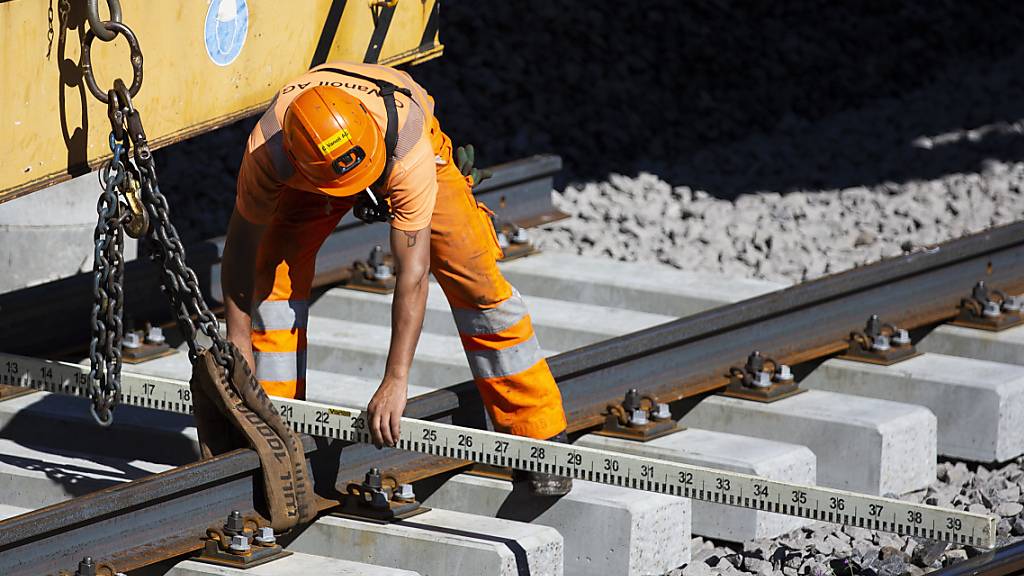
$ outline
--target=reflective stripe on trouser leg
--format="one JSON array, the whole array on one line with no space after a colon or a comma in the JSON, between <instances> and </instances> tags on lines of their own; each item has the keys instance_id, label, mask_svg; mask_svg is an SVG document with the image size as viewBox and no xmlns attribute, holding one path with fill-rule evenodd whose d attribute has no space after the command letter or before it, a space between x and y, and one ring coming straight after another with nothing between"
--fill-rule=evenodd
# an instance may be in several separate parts
<instances>
[{"instance_id":1,"label":"reflective stripe on trouser leg","mask_svg":"<svg viewBox=\"0 0 1024 576\"><path fill-rule=\"evenodd\" d=\"M260 246L255 277L255 304L252 311L252 339L256 378L269 395L305 399L306 331L308 319L308 301L313 277L316 254L323 242L349 208L350 202L337 199L328 199L314 194L288 189L280 197L274 219L268 227ZM331 203L332 209L325 209L327 201Z\"/></svg>"},{"instance_id":2,"label":"reflective stripe on trouser leg","mask_svg":"<svg viewBox=\"0 0 1024 576\"><path fill-rule=\"evenodd\" d=\"M523 317L513 325L490 334L462 334L461 339L476 383L487 406L496 429L514 434L546 439L565 429L566 425L560 394L544 358L533 330L531 320L523 305ZM477 310L478 320L488 316L494 309ZM457 314L467 314L470 310L460 309ZM504 303L495 308L503 308Z\"/></svg>"},{"instance_id":3,"label":"reflective stripe on trouser leg","mask_svg":"<svg viewBox=\"0 0 1024 576\"><path fill-rule=\"evenodd\" d=\"M259 303L252 312L252 329L257 331L278 330L306 329L308 314L308 303L304 300L269 300Z\"/></svg>"},{"instance_id":4,"label":"reflective stripe on trouser leg","mask_svg":"<svg viewBox=\"0 0 1024 576\"><path fill-rule=\"evenodd\" d=\"M457 326L458 332L462 335L495 334L514 326L527 316L527 311L525 303L518 291L513 287L511 297L492 308L474 309L452 308L453 315Z\"/></svg>"},{"instance_id":5,"label":"reflective stripe on trouser leg","mask_svg":"<svg viewBox=\"0 0 1024 576\"><path fill-rule=\"evenodd\" d=\"M565 429L567 425L560 392L552 376L546 360L542 359L525 371L510 376L475 380L476 384L496 430L518 435L541 439L549 439Z\"/></svg>"},{"instance_id":6,"label":"reflective stripe on trouser leg","mask_svg":"<svg viewBox=\"0 0 1024 576\"><path fill-rule=\"evenodd\" d=\"M513 434L546 439L564 430L566 423L560 392L540 351L524 301L501 274L496 262L500 252L489 216L479 208L470 190L470 181L460 173L452 160L452 145L435 120L431 128L434 151L440 160L437 169L438 194L431 222L431 271L443 289L451 306L476 383L496 429Z\"/></svg>"},{"instance_id":7,"label":"reflective stripe on trouser leg","mask_svg":"<svg viewBox=\"0 0 1024 576\"><path fill-rule=\"evenodd\" d=\"M255 372L256 377L268 395L296 398L305 398L306 348L306 329L256 330L254 329L251 336L256 367Z\"/></svg>"},{"instance_id":8,"label":"reflective stripe on trouser leg","mask_svg":"<svg viewBox=\"0 0 1024 576\"><path fill-rule=\"evenodd\" d=\"M304 396L304 386L306 362L305 335L308 318L308 303L303 300L266 300L255 306L252 315L252 338L256 368L256 377L269 395L293 398Z\"/></svg>"}]
</instances>

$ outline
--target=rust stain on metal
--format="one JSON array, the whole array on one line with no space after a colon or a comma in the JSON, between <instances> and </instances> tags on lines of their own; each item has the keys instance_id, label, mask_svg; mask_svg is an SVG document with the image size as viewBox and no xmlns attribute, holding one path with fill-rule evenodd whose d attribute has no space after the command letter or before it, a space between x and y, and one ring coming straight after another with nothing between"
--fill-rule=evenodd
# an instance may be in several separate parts
<instances>
[{"instance_id":1,"label":"rust stain on metal","mask_svg":"<svg viewBox=\"0 0 1024 576\"><path fill-rule=\"evenodd\" d=\"M18 386L0 385L0 400L8 400L20 396L37 392L36 390L29 388Z\"/></svg>"}]
</instances>

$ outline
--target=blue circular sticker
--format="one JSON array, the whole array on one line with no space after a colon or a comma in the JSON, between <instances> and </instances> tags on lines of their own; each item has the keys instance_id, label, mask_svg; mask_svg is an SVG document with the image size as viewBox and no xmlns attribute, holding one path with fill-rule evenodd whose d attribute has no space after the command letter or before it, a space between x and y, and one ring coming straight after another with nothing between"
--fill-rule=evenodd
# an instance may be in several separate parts
<instances>
[{"instance_id":1,"label":"blue circular sticker","mask_svg":"<svg viewBox=\"0 0 1024 576\"><path fill-rule=\"evenodd\" d=\"M205 19L205 46L210 59L219 66L226 66L231 64L237 57L241 51L245 42L248 28L248 12L246 0L212 0Z\"/></svg>"}]
</instances>

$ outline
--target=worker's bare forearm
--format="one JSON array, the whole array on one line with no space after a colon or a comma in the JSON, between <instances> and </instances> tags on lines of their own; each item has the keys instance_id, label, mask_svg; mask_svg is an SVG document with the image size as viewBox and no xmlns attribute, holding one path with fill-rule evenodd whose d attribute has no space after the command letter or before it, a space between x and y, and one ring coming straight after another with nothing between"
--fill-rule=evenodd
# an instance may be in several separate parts
<instances>
[{"instance_id":1,"label":"worker's bare forearm","mask_svg":"<svg viewBox=\"0 0 1024 576\"><path fill-rule=\"evenodd\" d=\"M392 315L392 330L390 348L384 377L407 381L415 350L422 327L428 290L429 256L429 229L414 232L392 230L392 249L396 262L396 287L393 298Z\"/></svg>"},{"instance_id":2,"label":"worker's bare forearm","mask_svg":"<svg viewBox=\"0 0 1024 576\"><path fill-rule=\"evenodd\" d=\"M225 319L228 339L237 346L246 358L253 364L250 336L255 264L260 241L265 227L246 221L236 210L232 215L225 243L221 269L223 296L225 307Z\"/></svg>"}]
</instances>

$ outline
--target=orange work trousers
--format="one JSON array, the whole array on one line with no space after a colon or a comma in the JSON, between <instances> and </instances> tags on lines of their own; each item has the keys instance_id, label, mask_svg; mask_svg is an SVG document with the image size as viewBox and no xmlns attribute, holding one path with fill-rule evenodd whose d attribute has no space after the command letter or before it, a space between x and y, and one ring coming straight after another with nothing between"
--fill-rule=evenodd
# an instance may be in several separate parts
<instances>
[{"instance_id":1,"label":"orange work trousers","mask_svg":"<svg viewBox=\"0 0 1024 576\"><path fill-rule=\"evenodd\" d=\"M538 345L524 300L503 277L495 261L502 256L487 209L479 205L471 193L471 179L463 176L452 161L452 145L435 120L431 131L434 150L440 160L437 167L438 195L431 222L431 271L449 301L471 370L495 428L502 432L542 439L549 438L567 428L561 395ZM276 213L261 244L257 262L252 339L258 380L269 395L304 399L305 385L308 309L315 258L321 245L353 203L353 198L331 198L297 190L286 190L281 196Z\"/></svg>"}]
</instances>

